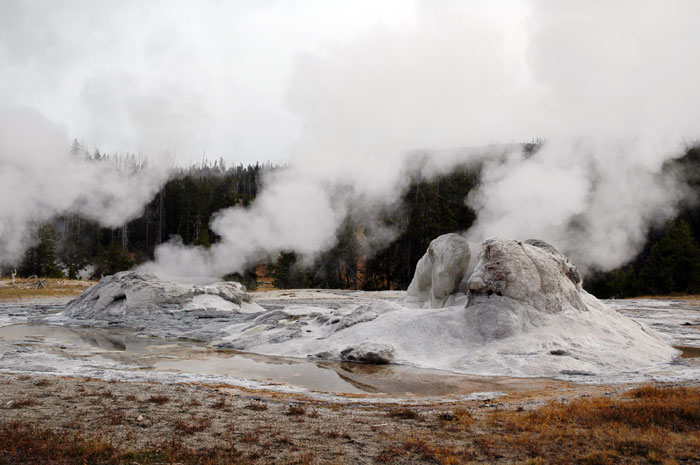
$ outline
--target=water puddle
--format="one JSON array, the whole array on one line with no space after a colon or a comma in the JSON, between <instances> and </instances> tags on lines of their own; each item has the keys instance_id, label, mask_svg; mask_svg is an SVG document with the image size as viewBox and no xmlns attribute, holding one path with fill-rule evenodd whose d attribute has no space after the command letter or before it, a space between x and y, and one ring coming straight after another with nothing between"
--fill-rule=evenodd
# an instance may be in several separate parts
<instances>
[{"instance_id":1,"label":"water puddle","mask_svg":"<svg viewBox=\"0 0 700 465\"><path fill-rule=\"evenodd\" d=\"M678 346L673 346L677 349L681 351L681 358L700 358L700 347Z\"/></svg>"},{"instance_id":2,"label":"water puddle","mask_svg":"<svg viewBox=\"0 0 700 465\"><path fill-rule=\"evenodd\" d=\"M104 359L143 366L150 370L208 375L221 375L270 383L287 384L312 390L353 394L377 394L429 396L464 395L476 392L509 391L530 391L566 385L565 382L544 379L473 376L397 365L368 365L264 356L225 350L210 350L202 343L171 339L140 337L126 331L91 328L72 328L60 326L29 324L17 324L0 328L0 343L40 346L44 350L68 358Z\"/></svg>"}]
</instances>

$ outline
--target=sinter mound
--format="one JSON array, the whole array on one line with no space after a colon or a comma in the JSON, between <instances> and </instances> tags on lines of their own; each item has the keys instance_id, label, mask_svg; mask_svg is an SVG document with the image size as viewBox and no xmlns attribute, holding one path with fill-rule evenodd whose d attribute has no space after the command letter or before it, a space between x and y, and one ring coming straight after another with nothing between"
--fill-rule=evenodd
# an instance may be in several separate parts
<instances>
[{"instance_id":1,"label":"sinter mound","mask_svg":"<svg viewBox=\"0 0 700 465\"><path fill-rule=\"evenodd\" d=\"M370 298L362 302L280 304L266 309L247 301L242 287L228 282L205 287L175 285L161 282L151 275L123 274L104 279L71 304L60 318L69 323L124 326L151 334L195 338L207 341L213 346L263 354L378 363L397 363L484 375L531 376L616 376L630 371L651 370L674 359L679 353L654 332L612 310L582 288L580 276L570 260L542 241L488 240L482 243L472 275L465 276L470 254L467 242L453 233L433 240L404 302Z\"/></svg>"}]
</instances>

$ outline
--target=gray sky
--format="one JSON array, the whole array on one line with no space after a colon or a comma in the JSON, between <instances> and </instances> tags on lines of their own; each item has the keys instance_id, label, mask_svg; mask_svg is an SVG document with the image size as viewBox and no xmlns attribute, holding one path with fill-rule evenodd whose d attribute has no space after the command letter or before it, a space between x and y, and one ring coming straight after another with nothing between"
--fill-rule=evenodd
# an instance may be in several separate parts
<instances>
[{"instance_id":1,"label":"gray sky","mask_svg":"<svg viewBox=\"0 0 700 465\"><path fill-rule=\"evenodd\" d=\"M288 159L298 145L309 139L302 128L314 106L303 83L306 64L342 50L370 46L359 54L371 56L373 51L367 40L394 41L393 34L415 33L426 15L443 14L447 18L462 9L481 19L509 32L510 47L519 47L516 28L527 8L518 2L464 2L440 2L439 11L407 0L361 1L191 1L69 0L59 1L5 0L0 3L0 100L9 106L27 106L66 128L67 136L80 139L90 148L98 147L104 151L132 151L155 155L170 150L180 161L199 160L205 150L208 157L244 161L265 160L282 161ZM399 53L409 53L416 40L396 44ZM354 116L352 109L337 108L339 112Z\"/></svg>"}]
</instances>

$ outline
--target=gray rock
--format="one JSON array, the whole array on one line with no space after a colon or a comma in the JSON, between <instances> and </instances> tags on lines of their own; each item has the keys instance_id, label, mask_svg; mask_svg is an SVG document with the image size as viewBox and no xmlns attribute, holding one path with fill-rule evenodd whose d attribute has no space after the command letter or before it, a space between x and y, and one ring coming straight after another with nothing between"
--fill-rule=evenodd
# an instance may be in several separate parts
<instances>
[{"instance_id":1,"label":"gray rock","mask_svg":"<svg viewBox=\"0 0 700 465\"><path fill-rule=\"evenodd\" d=\"M162 281L154 274L128 271L105 277L68 304L60 316L62 322L70 324L88 324L92 326L126 328L141 331L149 335L169 337L174 336L200 340L210 340L221 333L222 328L234 321L243 321L253 318L264 310L256 304L250 302L251 298L241 284L234 282L222 282L205 286L191 285ZM245 306L246 313L240 313Z\"/></svg>"},{"instance_id":2,"label":"gray rock","mask_svg":"<svg viewBox=\"0 0 700 465\"><path fill-rule=\"evenodd\" d=\"M355 346L351 346L344 349L340 352L340 358L345 361L358 363L379 364L389 364L394 359L395 353L394 347L384 344L366 342Z\"/></svg>"},{"instance_id":3,"label":"gray rock","mask_svg":"<svg viewBox=\"0 0 700 465\"><path fill-rule=\"evenodd\" d=\"M522 242L505 239L491 239L483 242L477 264L468 282L469 294L466 308L488 303L489 299L511 300L510 304L521 304L540 312L551 314L570 309L586 312L586 306L582 299L582 284L579 273L569 259L542 241L532 241Z\"/></svg>"},{"instance_id":4,"label":"gray rock","mask_svg":"<svg viewBox=\"0 0 700 465\"><path fill-rule=\"evenodd\" d=\"M362 305L338 321L336 328L336 332L359 323L370 321L376 319L379 314L368 305Z\"/></svg>"},{"instance_id":5,"label":"gray rock","mask_svg":"<svg viewBox=\"0 0 700 465\"><path fill-rule=\"evenodd\" d=\"M582 279L577 269L569 259L548 243L538 239L530 239L525 241L526 244L541 248L547 251L563 260L563 268L565 273L574 284L577 285L582 284Z\"/></svg>"},{"instance_id":6,"label":"gray rock","mask_svg":"<svg viewBox=\"0 0 700 465\"><path fill-rule=\"evenodd\" d=\"M198 312L201 317L210 317L223 309L217 308L197 307L194 297L208 295L215 296L232 305L226 306L228 310L235 310L244 302L250 302L250 298L241 284L233 282L224 282L206 286L197 286L161 281L155 274L127 271L105 277L68 304L65 311L66 316L77 318L107 320L119 320L123 315L160 311L164 313L172 313L178 311Z\"/></svg>"},{"instance_id":7,"label":"gray rock","mask_svg":"<svg viewBox=\"0 0 700 465\"><path fill-rule=\"evenodd\" d=\"M431 308L441 308L445 306L450 295L456 292L467 271L471 255L468 243L465 239L453 233L440 236L431 242L426 253L419 261L412 281L407 291L408 299L429 302Z\"/></svg>"}]
</instances>

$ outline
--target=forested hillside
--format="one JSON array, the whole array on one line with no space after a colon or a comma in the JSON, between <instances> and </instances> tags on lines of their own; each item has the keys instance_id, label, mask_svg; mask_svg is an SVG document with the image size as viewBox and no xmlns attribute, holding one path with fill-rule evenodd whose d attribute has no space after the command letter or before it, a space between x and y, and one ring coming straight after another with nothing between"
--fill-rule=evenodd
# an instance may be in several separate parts
<instances>
[{"instance_id":1,"label":"forested hillside","mask_svg":"<svg viewBox=\"0 0 700 465\"><path fill-rule=\"evenodd\" d=\"M246 207L257 195L263 175L267 172L285 168L271 165L227 166L222 160L179 169L145 208L141 216L116 229L103 228L94 222L76 215L60 217L36 227L34 244L16 268L21 276L97 277L128 269L151 258L156 245L176 237L184 243L207 247L219 240L209 228L211 217L218 210L233 206ZM444 233L469 229L475 218L475 212L466 206L463 199L479 182L480 166L460 166L448 174L429 180L414 178L398 203L381 214L381 224L366 223L360 211L352 213L337 232L338 244L304 267L292 251L282 252L274 263L264 263L228 278L240 280L252 289L264 277L280 288L319 287L375 290L384 289L405 289L411 281L416 264L432 239ZM626 297L644 294L700 293L700 209L694 201L684 205L678 218L649 230L647 245L632 262L616 270L587 276L586 287L599 297ZM700 149L692 148L682 158L668 164L665 169L679 171L693 190L700 187ZM140 166L135 157L87 153L75 142L73 151L97 163L120 163L135 170ZM376 228L394 231L393 240L378 245L374 237ZM527 145L526 150L537 149Z\"/></svg>"},{"instance_id":2,"label":"forested hillside","mask_svg":"<svg viewBox=\"0 0 700 465\"><path fill-rule=\"evenodd\" d=\"M700 293L700 204L696 196L700 193L700 146L689 148L684 157L666 164L665 169L678 171L678 176L689 186L692 199L682 206L679 214L671 221L653 228L648 232L646 245L633 261L624 266L606 273L598 273L587 278L586 286L589 291L600 297L629 297L643 295L650 295Z\"/></svg>"}]
</instances>

